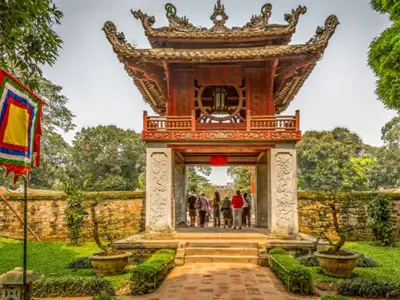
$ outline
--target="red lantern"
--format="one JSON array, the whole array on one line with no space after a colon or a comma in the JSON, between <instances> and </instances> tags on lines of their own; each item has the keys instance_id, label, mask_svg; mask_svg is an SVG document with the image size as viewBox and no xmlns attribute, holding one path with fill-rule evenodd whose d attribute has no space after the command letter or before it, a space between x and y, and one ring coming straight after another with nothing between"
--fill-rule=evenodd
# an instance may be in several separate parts
<instances>
[{"instance_id":1,"label":"red lantern","mask_svg":"<svg viewBox=\"0 0 400 300\"><path fill-rule=\"evenodd\" d=\"M209 161L209 163L215 166L223 166L227 164L228 162L228 158L225 156L212 156Z\"/></svg>"}]
</instances>

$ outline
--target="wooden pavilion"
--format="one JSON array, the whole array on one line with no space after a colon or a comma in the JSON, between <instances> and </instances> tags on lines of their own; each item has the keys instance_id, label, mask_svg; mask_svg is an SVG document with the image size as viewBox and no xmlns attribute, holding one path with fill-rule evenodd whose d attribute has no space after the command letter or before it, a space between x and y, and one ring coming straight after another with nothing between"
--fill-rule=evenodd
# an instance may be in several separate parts
<instances>
[{"instance_id":1,"label":"wooden pavilion","mask_svg":"<svg viewBox=\"0 0 400 300\"><path fill-rule=\"evenodd\" d=\"M332 15L327 18L323 27L318 27L314 36L303 44L290 44L300 17L306 13L306 7L300 6L284 16L286 25L269 24L272 6L269 2L262 7L261 14L252 16L249 22L243 26L229 28L225 25L228 18L223 4L218 0L210 19L213 23L212 28L196 27L184 16L178 16L176 8L169 2L165 7L169 26L154 28L155 18L139 10L131 12L141 22L152 49L138 49L129 43L112 22L106 22L103 28L114 51L146 101L158 115L150 116L144 111L142 139L147 143L146 212L146 226L153 230L174 229L179 224L186 223L185 165L254 165L256 187L255 204L256 226L264 228L266 233L294 235L298 234L296 171L296 154L295 145L301 138L299 110L293 117L280 115L290 104L322 56L339 22L337 17Z\"/></svg>"}]
</instances>

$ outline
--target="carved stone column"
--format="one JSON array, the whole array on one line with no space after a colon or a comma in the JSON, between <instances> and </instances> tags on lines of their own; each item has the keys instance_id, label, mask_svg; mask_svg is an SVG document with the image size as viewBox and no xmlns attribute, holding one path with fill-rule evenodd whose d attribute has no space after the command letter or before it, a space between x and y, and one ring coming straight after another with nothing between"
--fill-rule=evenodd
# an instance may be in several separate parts
<instances>
[{"instance_id":1,"label":"carved stone column","mask_svg":"<svg viewBox=\"0 0 400 300\"><path fill-rule=\"evenodd\" d=\"M173 191L175 207L175 226L178 227L183 225L184 227L187 223L187 203L185 189L186 176L185 165L183 164L175 164L174 169L174 191Z\"/></svg>"},{"instance_id":2,"label":"carved stone column","mask_svg":"<svg viewBox=\"0 0 400 300\"><path fill-rule=\"evenodd\" d=\"M282 149L276 148L269 151L268 156L269 200L270 198L268 210L269 214L268 221L268 228L270 233L275 234L292 234L296 235L298 232L298 221L297 198L297 178L296 171L297 167L296 158L296 149Z\"/></svg>"},{"instance_id":3,"label":"carved stone column","mask_svg":"<svg viewBox=\"0 0 400 300\"><path fill-rule=\"evenodd\" d=\"M173 178L173 154L171 149L165 148L147 148L146 155L146 228L157 231L161 230L174 229L173 214L172 192Z\"/></svg>"},{"instance_id":4,"label":"carved stone column","mask_svg":"<svg viewBox=\"0 0 400 300\"><path fill-rule=\"evenodd\" d=\"M256 194L256 198L254 210L255 210L255 227L268 227L268 166L265 164L260 164L255 167L255 174Z\"/></svg>"}]
</instances>

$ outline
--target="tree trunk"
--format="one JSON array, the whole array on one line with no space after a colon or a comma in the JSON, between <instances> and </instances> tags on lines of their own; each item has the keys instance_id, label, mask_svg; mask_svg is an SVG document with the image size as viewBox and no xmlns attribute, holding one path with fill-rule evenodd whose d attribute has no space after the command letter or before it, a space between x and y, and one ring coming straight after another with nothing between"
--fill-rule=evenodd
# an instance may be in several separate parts
<instances>
[{"instance_id":1,"label":"tree trunk","mask_svg":"<svg viewBox=\"0 0 400 300\"><path fill-rule=\"evenodd\" d=\"M91 204L90 206L92 221L92 233L95 241L97 245L100 249L104 251L104 252L107 257L108 252L107 247L102 244L99 236L98 229L98 222L96 213L95 208L96 204Z\"/></svg>"}]
</instances>

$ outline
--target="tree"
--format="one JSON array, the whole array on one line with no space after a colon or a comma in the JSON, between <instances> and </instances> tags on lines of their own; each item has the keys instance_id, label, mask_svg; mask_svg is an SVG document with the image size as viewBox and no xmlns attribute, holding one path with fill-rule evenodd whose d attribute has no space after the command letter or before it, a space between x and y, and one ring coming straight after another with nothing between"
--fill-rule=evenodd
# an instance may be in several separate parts
<instances>
[{"instance_id":1,"label":"tree","mask_svg":"<svg viewBox=\"0 0 400 300\"><path fill-rule=\"evenodd\" d=\"M76 134L73 142L72 155L72 159L69 165L68 170L70 177L74 177L81 182L90 177L90 179L85 187L87 191L106 190L135 190L138 186L138 180L145 167L145 146L141 140L140 135L131 130L126 130L110 125L84 128Z\"/></svg>"},{"instance_id":2,"label":"tree","mask_svg":"<svg viewBox=\"0 0 400 300\"><path fill-rule=\"evenodd\" d=\"M33 90L37 90L42 72L39 65L53 65L63 42L53 29L54 24L60 24L63 14L51 0L34 0L30 1L20 0L8 0L0 2L0 66L6 69L18 78Z\"/></svg>"},{"instance_id":3,"label":"tree","mask_svg":"<svg viewBox=\"0 0 400 300\"><path fill-rule=\"evenodd\" d=\"M373 185L376 188L385 188L387 189L400 187L400 163L399 165L400 157L400 116L396 116L386 124L382 129L382 140L384 143L384 147L377 148L376 153L376 158L377 162L372 171Z\"/></svg>"},{"instance_id":4,"label":"tree","mask_svg":"<svg viewBox=\"0 0 400 300\"><path fill-rule=\"evenodd\" d=\"M232 177L234 180L234 185L236 190L245 191L250 191L251 189L251 184L250 167L248 166L242 166L240 167L230 166L227 171L228 175Z\"/></svg>"},{"instance_id":5,"label":"tree","mask_svg":"<svg viewBox=\"0 0 400 300\"><path fill-rule=\"evenodd\" d=\"M400 64L399 60L400 54L400 2L396 0L371 0L371 7L381 13L389 13L390 18L393 22L392 26L387 29L378 37L374 39L370 46L369 53L369 65L372 69L378 78L376 92L380 100L389 108L396 109L400 109Z\"/></svg>"},{"instance_id":6,"label":"tree","mask_svg":"<svg viewBox=\"0 0 400 300\"><path fill-rule=\"evenodd\" d=\"M307 131L304 135L302 141L297 144L298 168L299 187L302 189L313 190L364 190L369 187L370 174L373 164L373 160L370 154L358 135L345 128L336 128L331 131Z\"/></svg>"},{"instance_id":7,"label":"tree","mask_svg":"<svg viewBox=\"0 0 400 300\"><path fill-rule=\"evenodd\" d=\"M42 77L39 84L39 95L48 103L43 108L41 151L41 165L31 173L30 186L34 188L47 189L61 189L60 183L66 179L66 166L71 157L71 148L65 141L59 132L68 132L74 128L73 119L74 115L66 106L69 99L62 94L62 87L56 85Z\"/></svg>"},{"instance_id":8,"label":"tree","mask_svg":"<svg viewBox=\"0 0 400 300\"><path fill-rule=\"evenodd\" d=\"M188 167L186 171L186 189L188 194L199 195L200 193L204 193L208 195L212 194L214 191L214 187L206 177L211 174L211 167Z\"/></svg>"}]
</instances>

